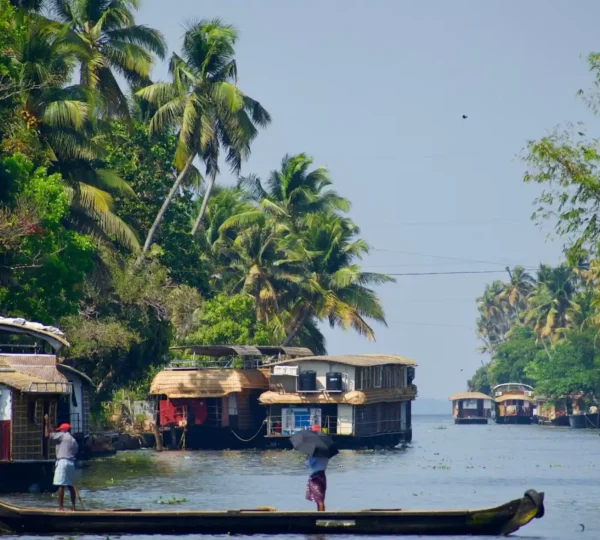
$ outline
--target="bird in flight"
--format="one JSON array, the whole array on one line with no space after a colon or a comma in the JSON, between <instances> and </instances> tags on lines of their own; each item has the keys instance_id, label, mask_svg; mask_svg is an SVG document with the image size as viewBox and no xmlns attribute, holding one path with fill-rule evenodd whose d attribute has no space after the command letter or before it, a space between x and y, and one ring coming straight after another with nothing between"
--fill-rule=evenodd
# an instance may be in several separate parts
<instances>
[{"instance_id":1,"label":"bird in flight","mask_svg":"<svg viewBox=\"0 0 600 540\"><path fill-rule=\"evenodd\" d=\"M465 116L463 113L462 118L463 119L467 119L468 118L466 114Z\"/></svg>"}]
</instances>

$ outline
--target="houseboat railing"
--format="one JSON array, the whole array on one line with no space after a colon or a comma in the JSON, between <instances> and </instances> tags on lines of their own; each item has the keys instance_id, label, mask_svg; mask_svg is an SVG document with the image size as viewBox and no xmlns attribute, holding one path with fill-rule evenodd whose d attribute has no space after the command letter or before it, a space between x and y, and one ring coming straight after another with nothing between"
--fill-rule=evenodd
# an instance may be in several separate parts
<instances>
[{"instance_id":1,"label":"houseboat railing","mask_svg":"<svg viewBox=\"0 0 600 540\"><path fill-rule=\"evenodd\" d=\"M385 433L393 434L402 432L402 422L400 418L380 420L356 420L342 419L343 423L341 427L338 422L338 417L326 415L323 419L321 425L308 426L304 424L300 426L293 425L290 429L283 433L283 416L267 416L267 437L286 436L290 436L294 433L307 429L325 434L336 435L368 436Z\"/></svg>"},{"instance_id":2,"label":"houseboat railing","mask_svg":"<svg viewBox=\"0 0 600 540\"><path fill-rule=\"evenodd\" d=\"M0 344L0 356L2 353L9 354L44 354L44 349L43 345L39 344Z\"/></svg>"},{"instance_id":3,"label":"houseboat railing","mask_svg":"<svg viewBox=\"0 0 600 540\"><path fill-rule=\"evenodd\" d=\"M168 370L193 370L216 369L257 369L263 366L263 360L257 359L252 359L236 357L225 359L221 359L217 360L204 357L197 357L190 359L172 360L167 367Z\"/></svg>"},{"instance_id":4,"label":"houseboat railing","mask_svg":"<svg viewBox=\"0 0 600 540\"><path fill-rule=\"evenodd\" d=\"M72 383L54 382L33 382L29 384L27 391L29 393L48 393L71 394L72 392Z\"/></svg>"}]
</instances>

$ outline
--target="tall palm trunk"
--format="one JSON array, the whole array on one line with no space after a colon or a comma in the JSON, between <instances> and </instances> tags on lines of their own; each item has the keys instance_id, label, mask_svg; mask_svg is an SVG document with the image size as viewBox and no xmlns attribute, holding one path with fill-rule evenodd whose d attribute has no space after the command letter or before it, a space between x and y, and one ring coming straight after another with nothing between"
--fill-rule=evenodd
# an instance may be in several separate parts
<instances>
[{"instance_id":1,"label":"tall palm trunk","mask_svg":"<svg viewBox=\"0 0 600 540\"><path fill-rule=\"evenodd\" d=\"M310 310L301 309L292 324L289 332L282 344L282 346L290 346L299 333L302 329L304 325L310 314Z\"/></svg>"},{"instance_id":2,"label":"tall palm trunk","mask_svg":"<svg viewBox=\"0 0 600 540\"><path fill-rule=\"evenodd\" d=\"M191 154L180 173L173 184L158 213L150 229L149 230L141 253L137 260L137 264L139 264L143 261L151 246L158 227L163 219L166 212L187 174L192 164L195 154Z\"/></svg>"},{"instance_id":3,"label":"tall palm trunk","mask_svg":"<svg viewBox=\"0 0 600 540\"><path fill-rule=\"evenodd\" d=\"M208 202L210 198L211 192L216 180L216 171L213 171L209 176L208 182L203 199L200 211L191 231L192 236L195 236L204 218L206 211Z\"/></svg>"}]
</instances>

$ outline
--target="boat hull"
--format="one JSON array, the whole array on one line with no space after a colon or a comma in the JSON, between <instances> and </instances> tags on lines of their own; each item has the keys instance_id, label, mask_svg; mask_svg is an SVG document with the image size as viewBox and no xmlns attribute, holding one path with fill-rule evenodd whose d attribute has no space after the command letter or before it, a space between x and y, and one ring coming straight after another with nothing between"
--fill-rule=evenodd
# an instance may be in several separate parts
<instances>
[{"instance_id":1,"label":"boat hull","mask_svg":"<svg viewBox=\"0 0 600 540\"><path fill-rule=\"evenodd\" d=\"M455 418L454 423L458 425L484 425L488 424L488 419L486 418Z\"/></svg>"},{"instance_id":2,"label":"boat hull","mask_svg":"<svg viewBox=\"0 0 600 540\"><path fill-rule=\"evenodd\" d=\"M570 427L577 429L583 429L587 428L592 429L596 429L600 428L600 413L589 413L587 414L569 415L568 419Z\"/></svg>"},{"instance_id":3,"label":"boat hull","mask_svg":"<svg viewBox=\"0 0 600 540\"><path fill-rule=\"evenodd\" d=\"M184 511L162 512L131 510L61 512L54 510L21 507L0 503L0 531L10 534L40 534L73 535L77 534L104 535L147 534L181 535L186 534L325 534L454 535L500 535L514 532L534 519L544 516L543 495L531 490L521 498L497 507L478 510L438 511L373 510L334 512L280 512L265 509L220 511Z\"/></svg>"}]
</instances>

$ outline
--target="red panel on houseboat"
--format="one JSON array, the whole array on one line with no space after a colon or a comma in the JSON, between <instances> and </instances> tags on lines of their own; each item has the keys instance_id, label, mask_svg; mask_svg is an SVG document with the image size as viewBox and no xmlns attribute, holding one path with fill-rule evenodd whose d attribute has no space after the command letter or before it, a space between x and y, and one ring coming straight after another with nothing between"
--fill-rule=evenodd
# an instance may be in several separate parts
<instances>
[{"instance_id":1,"label":"red panel on houseboat","mask_svg":"<svg viewBox=\"0 0 600 540\"><path fill-rule=\"evenodd\" d=\"M186 421L192 424L197 425L203 424L207 417L207 405L206 400L194 399L180 399L168 400L159 401L160 426L165 426L171 424L180 425L181 421Z\"/></svg>"},{"instance_id":2,"label":"red panel on houseboat","mask_svg":"<svg viewBox=\"0 0 600 540\"><path fill-rule=\"evenodd\" d=\"M11 423L10 419L5 421L0 421L0 461L6 461L10 460L11 434Z\"/></svg>"}]
</instances>

